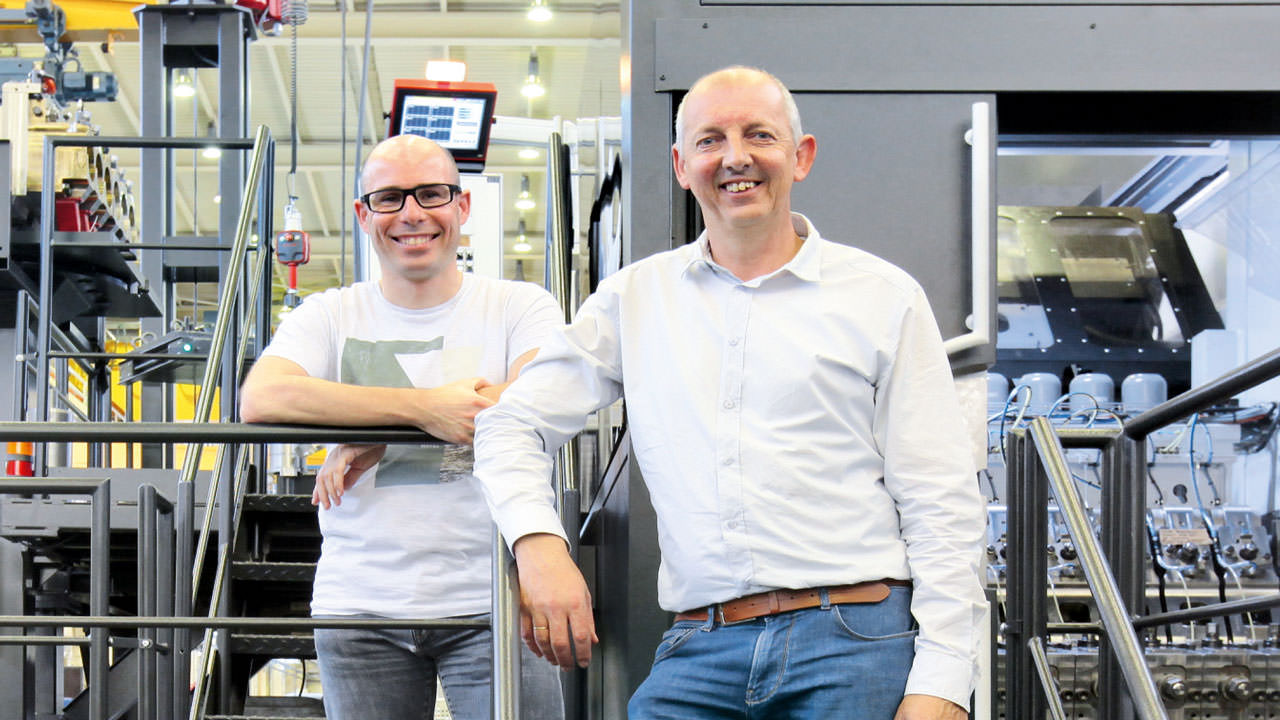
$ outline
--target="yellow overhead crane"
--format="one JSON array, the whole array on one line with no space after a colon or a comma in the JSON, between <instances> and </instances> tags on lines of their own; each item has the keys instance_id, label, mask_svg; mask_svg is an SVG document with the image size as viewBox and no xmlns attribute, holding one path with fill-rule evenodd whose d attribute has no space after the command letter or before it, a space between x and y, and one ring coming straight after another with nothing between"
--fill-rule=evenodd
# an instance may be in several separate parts
<instances>
[{"instance_id":1,"label":"yellow overhead crane","mask_svg":"<svg viewBox=\"0 0 1280 720\"><path fill-rule=\"evenodd\" d=\"M133 10L141 4L155 4L149 0L58 0L57 4L65 14L66 22L65 31L72 36L66 39L77 40L97 39L110 42L115 40L136 39L137 25ZM4 31L31 26L34 21L21 21L6 17L7 13L0 13L0 40L12 42L31 41L29 36L17 36ZM0 0L0 9L21 12L25 10L26 0ZM103 32L117 34L110 38L99 34Z\"/></svg>"}]
</instances>

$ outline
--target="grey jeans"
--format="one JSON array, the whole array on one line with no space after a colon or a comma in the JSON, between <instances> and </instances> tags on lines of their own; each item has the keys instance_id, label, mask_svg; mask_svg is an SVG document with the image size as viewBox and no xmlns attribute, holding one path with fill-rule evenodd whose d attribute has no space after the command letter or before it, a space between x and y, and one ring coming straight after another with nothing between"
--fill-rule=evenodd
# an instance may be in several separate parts
<instances>
[{"instance_id":1,"label":"grey jeans","mask_svg":"<svg viewBox=\"0 0 1280 720\"><path fill-rule=\"evenodd\" d=\"M319 661L325 709L328 720L430 720L434 714L437 676L454 720L486 720L490 719L491 656L491 631L487 629L360 630L316 629L315 642ZM521 717L530 720L558 720L565 717L558 670L522 646L521 667Z\"/></svg>"}]
</instances>

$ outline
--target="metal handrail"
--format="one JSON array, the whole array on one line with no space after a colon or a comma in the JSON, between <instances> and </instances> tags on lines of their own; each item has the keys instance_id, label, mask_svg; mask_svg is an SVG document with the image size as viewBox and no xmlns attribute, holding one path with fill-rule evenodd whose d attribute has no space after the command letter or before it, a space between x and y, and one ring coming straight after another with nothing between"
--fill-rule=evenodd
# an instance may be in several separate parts
<instances>
[{"instance_id":1,"label":"metal handrail","mask_svg":"<svg viewBox=\"0 0 1280 720\"><path fill-rule=\"evenodd\" d=\"M207 503L196 549L192 558L183 558L184 562L190 560L192 576L191 589L193 604L195 600L194 594L198 589L209 537L213 516L214 502ZM208 496L214 498L221 483L222 471L230 445L221 443L215 459L211 475L212 484ZM259 294L251 294L239 330L238 337L243 338L247 337L260 298ZM259 288L266 266L269 262L269 253L260 251L252 280L248 287ZM238 347L236 359L233 365L237 373L244 365L247 356L248 342L241 342ZM219 316L223 312L221 307L226 301L220 299ZM225 338L217 353L220 357ZM207 362L214 363L212 353ZM230 297L235 294L229 291L225 296ZM240 380L238 376L234 380L238 384ZM180 482L186 479L185 475L180 478ZM202 452L202 443L197 453ZM225 285L231 290L231 283ZM207 421L207 417L197 419ZM192 457L189 451L187 457ZM189 480L194 481L194 475Z\"/></svg>"},{"instance_id":2,"label":"metal handrail","mask_svg":"<svg viewBox=\"0 0 1280 720\"><path fill-rule=\"evenodd\" d=\"M571 322L575 311L575 296L571 269L571 250L573 243L571 219L566 214L562 197L570 191L562 160L564 146L560 132L550 134L547 148L548 176L546 281L548 290L560 305L566 323ZM580 489L578 485L578 460L575 443L569 442L562 445L557 454L556 471L561 507L562 521L572 526L566 529L575 550L580 511Z\"/></svg>"},{"instance_id":3,"label":"metal handrail","mask_svg":"<svg viewBox=\"0 0 1280 720\"><path fill-rule=\"evenodd\" d=\"M212 676L218 654L217 647L213 641L214 628L207 628L200 643L204 648L204 666L196 681L192 694L189 717L193 720L203 716L208 679ZM222 608L222 591L230 565L231 541L228 537L225 542L220 540L223 550L219 553L207 615L211 618L220 616ZM231 476L237 480L233 492L233 518L239 517L245 486L244 478L247 468L248 452L242 448ZM199 553L199 560L193 565L192 597L198 589L199 568L203 565L204 550ZM206 507L206 524L201 533L201 543L207 538L214 502L207 502ZM225 460L226 450L232 446L225 444L220 447L219 460ZM221 480L215 473L213 480L214 488L221 484Z\"/></svg>"},{"instance_id":4,"label":"metal handrail","mask_svg":"<svg viewBox=\"0 0 1280 720\"><path fill-rule=\"evenodd\" d=\"M561 133L555 132L549 136L547 148L548 175L547 214L547 255L545 264L548 289L560 305L566 323L571 322L577 307L577 297L572 268L572 249L574 242L572 219L566 208L565 196L572 198L572 191L564 161L566 150ZM582 490L579 483L580 459L576 440L569 440L558 449L554 466L556 493L561 524L566 533L571 556L576 562L580 552ZM565 694L571 698L580 696L581 672L566 674L563 682ZM577 717L577 704L569 703L566 709L571 720ZM495 682L494 687L497 693L499 685Z\"/></svg>"},{"instance_id":5,"label":"metal handrail","mask_svg":"<svg viewBox=\"0 0 1280 720\"><path fill-rule=\"evenodd\" d=\"M1280 347L1233 369L1211 381L1187 391L1125 422L1124 433L1135 440L1144 438L1154 431L1222 401L1280 375Z\"/></svg>"},{"instance_id":6,"label":"metal handrail","mask_svg":"<svg viewBox=\"0 0 1280 720\"><path fill-rule=\"evenodd\" d=\"M299 443L304 442L410 444L437 443L441 440L415 428L379 426L360 427L344 426L312 426L288 424L136 422L132 423L26 422L0 422L0 441L27 440L34 442L117 442L184 443L196 440L205 443Z\"/></svg>"},{"instance_id":7,"label":"metal handrail","mask_svg":"<svg viewBox=\"0 0 1280 720\"><path fill-rule=\"evenodd\" d=\"M1062 446L1047 417L1037 417L1030 425L1031 434L1042 465L1048 477L1078 554L1088 584L1093 594L1104 626L1140 720L1168 720L1168 716L1160 700L1154 680L1144 661L1140 645L1132 622L1125 610L1116 580L1104 557L1090 524L1077 488L1072 479Z\"/></svg>"},{"instance_id":8,"label":"metal handrail","mask_svg":"<svg viewBox=\"0 0 1280 720\"><path fill-rule=\"evenodd\" d=\"M39 628L43 627L66 628L97 628L119 630L134 630L143 628L202 629L242 629L258 631L296 631L320 628L329 629L400 629L425 627L444 629L477 629L489 627L490 623L482 619L458 618L431 619L425 618L279 618L245 617L169 616L127 616L105 615L73 616L24 616L0 616L0 627ZM68 644L79 644L82 638L56 638ZM59 479L57 488L62 488L66 480Z\"/></svg>"},{"instance_id":9,"label":"metal handrail","mask_svg":"<svg viewBox=\"0 0 1280 720\"><path fill-rule=\"evenodd\" d=\"M490 619L283 618L112 616L106 614L106 547L109 501L95 502L93 532L102 534L103 547L93 550L92 569L94 595L102 594L101 603L91 603L91 616L0 616L0 627L81 627L90 629L90 647L100 647L99 655L90 654L91 717L105 717L107 629L168 628L178 630L195 628L293 631L321 628L365 629L390 628L491 628L494 636L495 687L519 689L519 659L517 581L512 557L504 538L495 534L494 596ZM75 431L93 430L93 441L157 440L157 435L170 442L195 436L206 442L215 439L238 443L280 442L282 434L288 440L324 439L336 442L382 442L404 444L440 441L416 429L367 428L243 424L235 423L150 423L151 436L141 435L128 423L0 423L0 438L33 438L37 441L77 439ZM38 493L87 494L100 486L107 493L108 481L57 480L52 482L0 479L0 493ZM519 712L519 694L494 691L494 718L515 720ZM0 636L0 644L44 644L81 645L85 642L74 637L32 641ZM182 494L189 491L179 484L179 507L183 506ZM104 662L98 671L92 658L100 656ZM100 704L93 699L101 692ZM500 569L506 579L497 577Z\"/></svg>"},{"instance_id":10,"label":"metal handrail","mask_svg":"<svg viewBox=\"0 0 1280 720\"><path fill-rule=\"evenodd\" d=\"M1280 594L1270 594L1264 596L1225 602L1185 609L1147 615L1135 618L1133 624L1136 630L1178 623L1187 623L1239 614L1269 610L1280 607Z\"/></svg>"},{"instance_id":11,"label":"metal handrail","mask_svg":"<svg viewBox=\"0 0 1280 720\"><path fill-rule=\"evenodd\" d=\"M1027 640L1027 647L1031 655L1044 692L1049 710L1053 720L1067 720L1058 692L1057 684L1053 679L1043 642L1041 637L1033 637Z\"/></svg>"},{"instance_id":12,"label":"metal handrail","mask_svg":"<svg viewBox=\"0 0 1280 720\"><path fill-rule=\"evenodd\" d=\"M518 580L514 560L501 533L495 525L493 536L494 555L491 594L493 608L490 619L493 669L491 688L491 717L495 720L518 720L521 683L519 639L517 633L520 622L520 612L519 603L515 601L518 593Z\"/></svg>"}]
</instances>

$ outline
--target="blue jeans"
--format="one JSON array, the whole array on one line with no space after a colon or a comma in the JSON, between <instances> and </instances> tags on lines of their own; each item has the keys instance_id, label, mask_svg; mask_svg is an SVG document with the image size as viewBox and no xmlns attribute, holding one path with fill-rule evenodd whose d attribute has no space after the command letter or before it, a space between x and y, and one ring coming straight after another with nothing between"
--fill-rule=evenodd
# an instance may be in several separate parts
<instances>
[{"instance_id":1,"label":"blue jeans","mask_svg":"<svg viewBox=\"0 0 1280 720\"><path fill-rule=\"evenodd\" d=\"M437 675L454 720L487 720L491 717L490 706L491 668L491 631L487 629L358 630L316 629L315 642L320 668L325 711L328 720L429 720L434 717ZM533 655L522 643L521 717L531 720L557 720L565 716L558 669Z\"/></svg>"},{"instance_id":2,"label":"blue jeans","mask_svg":"<svg viewBox=\"0 0 1280 720\"><path fill-rule=\"evenodd\" d=\"M891 720L902 698L914 655L915 626L909 610L911 590L892 586L890 596L880 603L833 605L778 614L730 625L707 621L678 621L667 631L657 649L650 674L630 699L628 720L802 720L848 718L863 720Z\"/></svg>"}]
</instances>

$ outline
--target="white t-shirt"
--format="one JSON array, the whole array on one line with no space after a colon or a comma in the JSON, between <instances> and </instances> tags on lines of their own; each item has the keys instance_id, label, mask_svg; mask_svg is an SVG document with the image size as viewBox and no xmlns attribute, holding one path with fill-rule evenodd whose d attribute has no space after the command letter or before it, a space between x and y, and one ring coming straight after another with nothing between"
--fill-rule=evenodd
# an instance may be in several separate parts
<instances>
[{"instance_id":1,"label":"white t-shirt","mask_svg":"<svg viewBox=\"0 0 1280 720\"><path fill-rule=\"evenodd\" d=\"M472 474L472 446L420 446L391 445L384 459L343 495L341 505L318 511L324 541L313 590L312 615L371 614L388 617L449 617L490 611L492 521ZM437 307L413 311L391 304L372 281L312 295L284 318L264 354L297 362L311 377L357 385L395 387L432 387L477 375L502 384L514 359L539 346L563 323L563 315L550 295L535 285L465 274L457 296ZM335 408L335 424L340 424L341 408Z\"/></svg>"}]
</instances>

